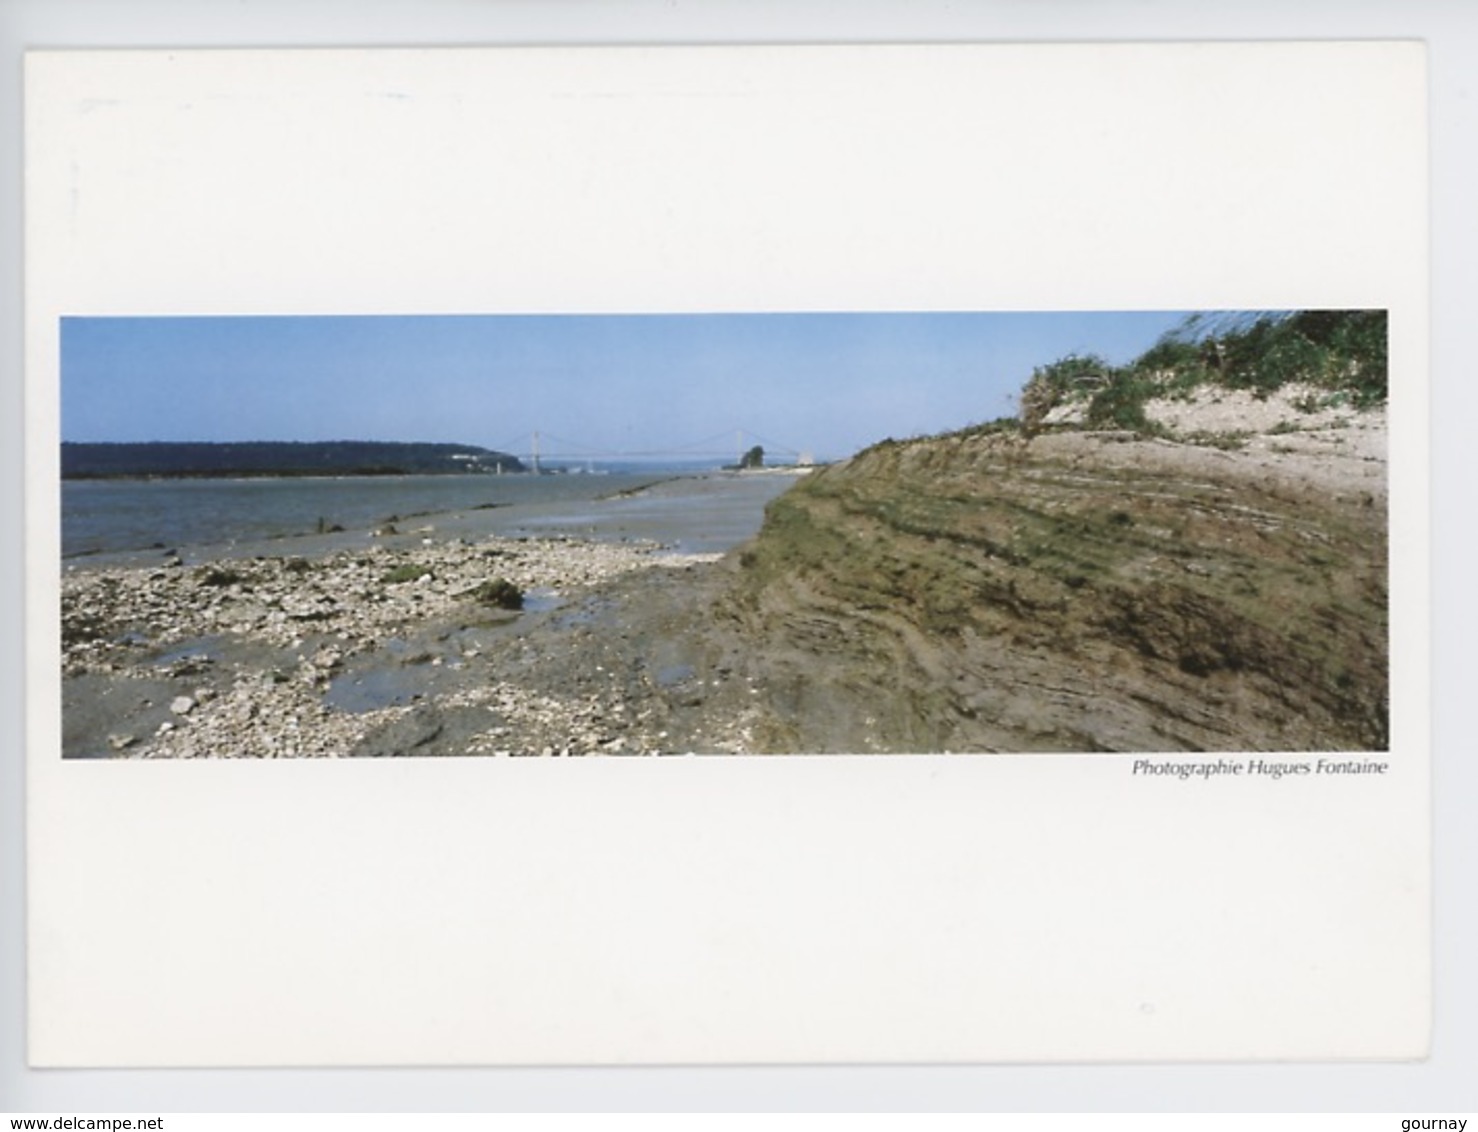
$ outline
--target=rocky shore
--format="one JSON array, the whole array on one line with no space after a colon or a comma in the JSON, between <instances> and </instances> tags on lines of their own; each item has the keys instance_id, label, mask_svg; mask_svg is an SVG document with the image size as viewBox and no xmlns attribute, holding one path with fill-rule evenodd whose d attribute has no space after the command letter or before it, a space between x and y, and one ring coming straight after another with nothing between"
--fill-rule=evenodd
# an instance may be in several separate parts
<instances>
[{"instance_id":1,"label":"rocky shore","mask_svg":"<svg viewBox=\"0 0 1478 1132\"><path fill-rule=\"evenodd\" d=\"M650 542L619 543L545 538L454 540L397 551L376 547L322 556L270 556L187 565L176 555L153 567L72 568L64 575L62 622L65 753L79 757L284 757L365 754L583 754L643 749L635 733L647 719L633 703L633 689L533 688L515 678L527 651L519 642L532 631L576 637L603 614L585 598L633 573L686 574L712 562L717 555L678 555Z\"/></svg>"}]
</instances>

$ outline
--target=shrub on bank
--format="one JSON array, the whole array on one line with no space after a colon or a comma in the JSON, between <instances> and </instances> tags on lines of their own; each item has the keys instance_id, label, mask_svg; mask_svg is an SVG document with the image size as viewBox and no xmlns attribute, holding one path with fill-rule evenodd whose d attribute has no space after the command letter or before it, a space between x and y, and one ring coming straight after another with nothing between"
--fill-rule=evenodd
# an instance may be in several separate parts
<instances>
[{"instance_id":1,"label":"shrub on bank","mask_svg":"<svg viewBox=\"0 0 1478 1132\"><path fill-rule=\"evenodd\" d=\"M1111 367L1100 357L1073 355L1034 369L1020 396L1019 420L1028 437L1041 429L1052 411L1062 404L1087 402L1084 417L1090 427L1129 430L1144 434L1158 432L1145 413L1146 402L1157 397L1187 396L1206 384L1248 390L1262 398L1291 383L1309 384L1362 409L1380 404L1387 399L1387 315L1385 311L1308 311L1247 316L1192 315L1127 366Z\"/></svg>"},{"instance_id":2,"label":"shrub on bank","mask_svg":"<svg viewBox=\"0 0 1478 1132\"><path fill-rule=\"evenodd\" d=\"M1196 384L1212 383L1249 390L1263 397L1291 383L1304 383L1349 396L1356 407L1369 407L1387 400L1387 313L1380 310L1329 311L1309 310L1277 315L1265 315L1245 324L1192 341L1187 336L1196 334L1196 319L1187 320L1134 363L1137 369L1156 362L1176 361L1177 376L1192 375ZM1193 359L1187 352L1190 348L1199 351Z\"/></svg>"},{"instance_id":3,"label":"shrub on bank","mask_svg":"<svg viewBox=\"0 0 1478 1132\"><path fill-rule=\"evenodd\" d=\"M1071 355L1045 366L1035 368L1032 377L1023 389L1020 400L1020 416L1023 429L1029 435L1037 431L1054 408L1068 399L1102 388L1111 378L1114 372L1104 359L1092 354L1084 356Z\"/></svg>"},{"instance_id":4,"label":"shrub on bank","mask_svg":"<svg viewBox=\"0 0 1478 1132\"><path fill-rule=\"evenodd\" d=\"M1138 374L1134 369L1113 370L1105 385L1094 394L1089 403L1086 416L1088 424L1095 427L1108 427L1139 432L1151 431L1151 425L1144 408L1146 402L1161 391L1158 384Z\"/></svg>"}]
</instances>

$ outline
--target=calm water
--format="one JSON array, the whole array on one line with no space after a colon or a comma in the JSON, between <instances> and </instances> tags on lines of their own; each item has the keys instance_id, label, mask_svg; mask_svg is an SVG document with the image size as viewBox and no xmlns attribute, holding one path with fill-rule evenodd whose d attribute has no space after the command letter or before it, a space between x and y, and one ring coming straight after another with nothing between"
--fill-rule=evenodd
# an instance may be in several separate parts
<instances>
[{"instance_id":1,"label":"calm water","mask_svg":"<svg viewBox=\"0 0 1478 1132\"><path fill-rule=\"evenodd\" d=\"M220 547L313 535L332 525L353 536L393 521L403 533L431 523L443 534L560 532L601 537L644 537L681 544L684 549L725 549L757 530L765 502L790 484L789 477L692 476L692 470L666 467L598 474L247 479L66 481L62 485L63 558L163 548Z\"/></svg>"}]
</instances>

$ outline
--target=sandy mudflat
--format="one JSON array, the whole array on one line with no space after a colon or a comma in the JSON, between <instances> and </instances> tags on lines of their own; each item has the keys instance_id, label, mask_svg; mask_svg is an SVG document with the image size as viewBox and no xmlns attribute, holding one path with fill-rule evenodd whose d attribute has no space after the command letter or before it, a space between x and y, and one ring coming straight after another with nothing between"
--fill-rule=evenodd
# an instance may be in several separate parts
<instances>
[{"instance_id":1,"label":"sandy mudflat","mask_svg":"<svg viewBox=\"0 0 1478 1132\"><path fill-rule=\"evenodd\" d=\"M208 548L73 564L63 575L63 751L69 757L276 757L425 754L584 754L685 749L666 707L701 702L693 664L664 642L666 620L688 607L720 553L673 548L728 546L758 528L764 504L792 481L784 476L716 476L665 481L609 500L524 513L507 510L426 517L391 534L354 532L231 548L226 557ZM523 610L501 608L488 585L502 579L526 596ZM725 733L703 746L739 750L741 737ZM627 657L625 665L597 661L607 644ZM643 614L628 622L626 604L640 594Z\"/></svg>"}]
</instances>

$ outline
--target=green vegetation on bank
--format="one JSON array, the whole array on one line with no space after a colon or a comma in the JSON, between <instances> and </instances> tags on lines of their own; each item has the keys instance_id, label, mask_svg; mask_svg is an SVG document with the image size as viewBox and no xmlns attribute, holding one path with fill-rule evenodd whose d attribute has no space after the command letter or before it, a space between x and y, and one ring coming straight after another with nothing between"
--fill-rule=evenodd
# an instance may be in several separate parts
<instances>
[{"instance_id":1,"label":"green vegetation on bank","mask_svg":"<svg viewBox=\"0 0 1478 1132\"><path fill-rule=\"evenodd\" d=\"M1019 422L1024 433L1035 434L1057 406L1075 402L1086 403L1084 420L1091 427L1153 432L1143 406L1154 397L1190 396L1195 389L1209 385L1248 390L1261 398L1295 381L1322 392L1302 406L1311 411L1326 403L1347 403L1361 409L1384 403L1387 396L1387 313L1382 310L1340 311L1309 310L1243 317L1194 314L1130 364L1115 367L1096 355L1070 356L1036 368L1021 392Z\"/></svg>"}]
</instances>

